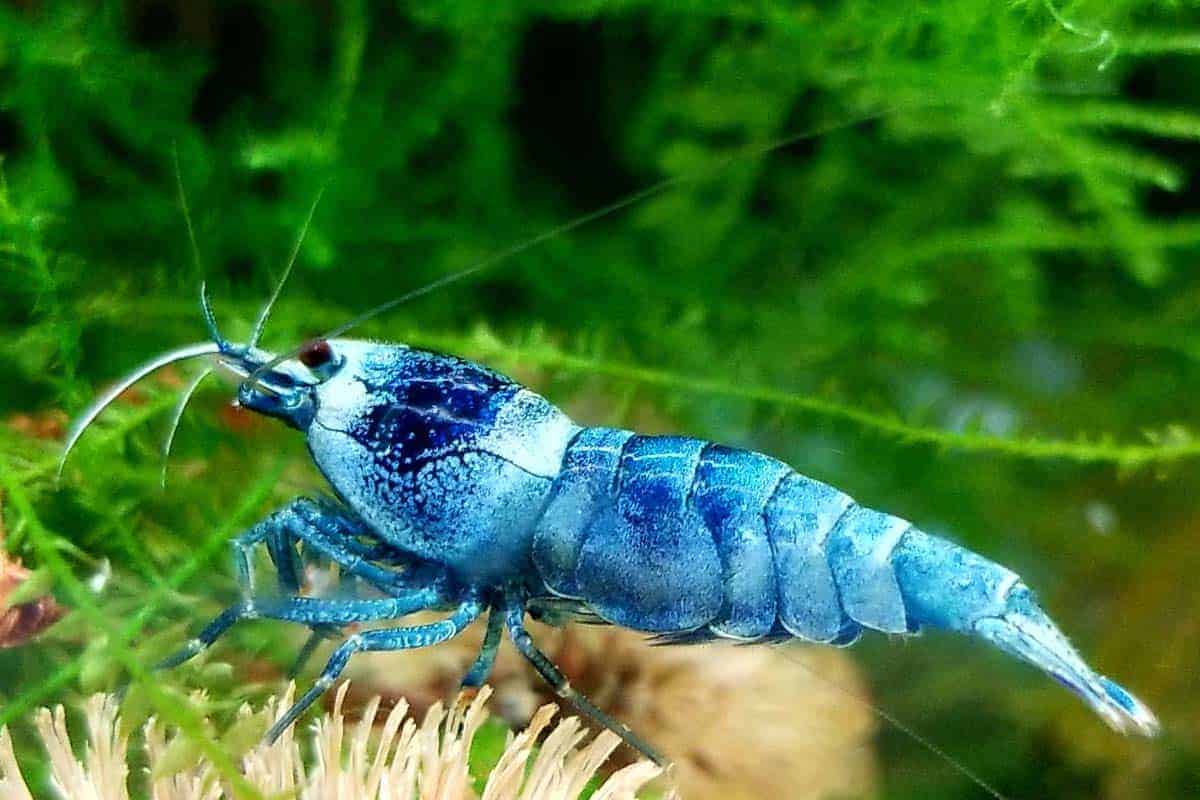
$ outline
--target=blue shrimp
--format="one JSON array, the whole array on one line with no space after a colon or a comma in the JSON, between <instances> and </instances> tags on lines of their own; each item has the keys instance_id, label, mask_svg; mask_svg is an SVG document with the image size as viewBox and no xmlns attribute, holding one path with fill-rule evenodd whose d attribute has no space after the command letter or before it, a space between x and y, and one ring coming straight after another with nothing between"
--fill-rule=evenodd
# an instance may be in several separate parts
<instances>
[{"instance_id":1,"label":"blue shrimp","mask_svg":"<svg viewBox=\"0 0 1200 800\"><path fill-rule=\"evenodd\" d=\"M421 648L451 639L486 615L488 635L463 684L476 687L487 678L503 633L558 694L660 764L663 757L620 723L606 716L579 694L532 640L524 625L527 615L558 624L581 618L632 628L672 644L731 638L741 642L802 641L849 645L866 629L900 635L934 627L973 635L1051 675L1119 732L1153 735L1159 726L1152 712L1129 692L1088 667L1015 572L894 516L861 506L846 494L765 455L680 436L649 436L612 428L579 426L548 400L500 374L467 360L403 346L347 339L318 339L284 356L222 339L205 302L211 342L181 348L152 361L95 404L71 433L67 450L117 391L164 363L205 355L241 379L237 402L303 433L313 460L332 488L337 501L296 500L235 540L235 572L244 596L162 666L179 664L206 648L240 619L269 618L303 624L322 637L353 623L385 623L350 635L338 645L315 683L268 733L273 740L334 682L355 652ZM376 590L369 599L300 596L298 547ZM278 595L255 590L250 555L264 544L278 571ZM446 612L445 620L419 625L396 625L405 616L428 609Z\"/></svg>"}]
</instances>

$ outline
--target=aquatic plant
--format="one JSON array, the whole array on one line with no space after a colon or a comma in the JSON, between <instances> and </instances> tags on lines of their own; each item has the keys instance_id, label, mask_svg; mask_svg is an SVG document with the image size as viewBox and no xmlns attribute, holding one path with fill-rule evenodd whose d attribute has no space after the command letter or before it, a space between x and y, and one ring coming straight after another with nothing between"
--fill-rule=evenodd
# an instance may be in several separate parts
<instances>
[{"instance_id":1,"label":"aquatic plant","mask_svg":"<svg viewBox=\"0 0 1200 800\"><path fill-rule=\"evenodd\" d=\"M367 704L357 722L348 729L341 704L349 684L340 685L332 711L316 721L311 737L316 758L310 769L293 730L273 744L254 746L241 755L241 770L248 784L264 797L291 797L315 800L573 800L587 789L594 800L634 800L638 791L661 772L649 762L633 763L598 781L596 772L620 741L607 731L589 741L577 718L568 718L550 726L557 708L543 705L522 733L507 736L490 772L477 781L468 763L473 741L489 716L484 706L490 693L485 687L473 699L461 698L445 709L440 703L429 709L419 724L407 716L408 706L403 701L379 718L380 733L373 737L381 700L377 697ZM36 727L49 757L52 789L65 800L129 800L131 772L126 734L114 696L94 695L84 705L87 745L82 757L76 757L63 706L37 711ZM168 731L153 717L144 726L147 783L153 800L217 800L238 796L176 731ZM236 748L260 734L291 700L290 692L271 701L258 713L243 705L233 726L221 736L225 744ZM6 729L0 729L0 794L8 800L31 800Z\"/></svg>"},{"instance_id":2,"label":"aquatic plant","mask_svg":"<svg viewBox=\"0 0 1200 800\"><path fill-rule=\"evenodd\" d=\"M28 724L35 707L133 682L130 696L202 749L217 772L238 773L203 723L273 693L297 643L279 631L250 627L212 661L156 687L143 669L233 595L224 560L227 539L284 497L320 488L295 445L228 407L228 390L209 382L181 426L164 493L159 490L161 437L188 374L170 373L126 396L89 437L57 486L52 477L64 419L146 354L202 336L195 298L203 277L232 336L247 332L319 189L326 189L267 339L287 347L384 299L461 269L646 187L661 187L639 202L544 240L466 281L405 305L360 333L451 350L518 374L586 421L686 432L757 448L1021 569L1107 670L1125 676L1164 717L1165 739L1150 748L1118 741L1020 673L936 639L914 649L869 644L862 657L875 702L947 745L953 756L1013 795L1177 797L1187 791L1200 759L1194 661L1200 639L1195 536L1195 395L1199 389L1197 165L1200 20L1192 9L1136 0L996 3L942 0L899 9L866 0L753 8L730 2L691 8L637 1L550 8L542 4L337 4L306 14L273 3L25 3L0 6L0 487L8 553L30 571L23 601L50 597L71 613L33 643L0 651L0 709L31 783L42 786L48 766ZM972 786L887 724L876 741L885 797L974 795ZM195 220L196 260L180 210L181 185ZM186 702L195 688L206 689L211 709Z\"/></svg>"}]
</instances>

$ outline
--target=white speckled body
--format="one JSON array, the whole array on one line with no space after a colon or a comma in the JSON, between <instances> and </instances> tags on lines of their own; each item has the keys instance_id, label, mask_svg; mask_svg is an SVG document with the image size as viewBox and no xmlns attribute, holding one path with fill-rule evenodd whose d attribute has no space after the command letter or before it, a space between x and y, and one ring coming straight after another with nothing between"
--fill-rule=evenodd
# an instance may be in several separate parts
<instances>
[{"instance_id":1,"label":"white speckled body","mask_svg":"<svg viewBox=\"0 0 1200 800\"><path fill-rule=\"evenodd\" d=\"M540 396L474 363L404 347L353 341L334 343L345 365L316 391L316 410L307 438L314 460L343 500L389 543L423 559L446 565L466 581L499 582L526 573L533 527L548 491L558 474L567 444L578 429L565 414Z\"/></svg>"},{"instance_id":2,"label":"white speckled body","mask_svg":"<svg viewBox=\"0 0 1200 800\"><path fill-rule=\"evenodd\" d=\"M844 493L766 456L685 437L644 435L602 427L581 428L547 400L503 376L464 359L388 344L337 339L320 345L323 360L308 373L299 365L283 364L270 375L274 387L263 394L244 384L238 399L305 432L312 456L345 505L383 542L415 560L442 569L457 586L473 596L522 596L524 603L565 603L565 609L683 643L719 637L750 641L792 637L848 645L865 629L902 634L933 626L972 634L1036 665L1079 694L1115 728L1153 731L1153 716L1128 693L1088 668L1015 573L953 543L924 533L902 519L861 506ZM253 365L269 355L255 352L243 357Z\"/></svg>"},{"instance_id":3,"label":"white speckled body","mask_svg":"<svg viewBox=\"0 0 1200 800\"><path fill-rule=\"evenodd\" d=\"M159 367L204 355L240 378L237 403L304 432L312 457L342 502L298 498L235 538L234 566L244 597L215 618L194 640L159 665L174 666L200 653L239 620L266 617L307 625L314 630L299 660L301 664L321 639L352 623L387 623L352 634L335 650L317 682L274 723L267 737L272 742L334 682L355 652L422 648L455 637L486 613L488 632L463 685L481 686L491 671L504 628L518 650L561 697L662 765L661 755L570 687L568 679L536 646L524 625L527 614L558 625L580 616L658 635L663 642L688 643L720 637L749 642L794 638L839 645L850 644L866 629L901 635L932 626L974 635L1046 672L1082 698L1116 730L1153 735L1159 728L1153 713L1133 695L1086 664L1015 573L952 542L926 534L905 520L861 506L846 494L765 455L682 436L648 436L607 427L580 427L543 397L477 363L400 345L341 339L315 339L281 356L255 347L271 304L264 309L249 344L233 344L221 336L205 297L203 310L212 341L176 348L142 365L96 401L71 428L62 460L93 419L125 389ZM341 575L378 592L380 597L312 597L301 591L302 569L311 562L336 564ZM250 554L265 544L283 597L257 593ZM421 625L394 624L411 613L437 609L452 612L445 620Z\"/></svg>"}]
</instances>

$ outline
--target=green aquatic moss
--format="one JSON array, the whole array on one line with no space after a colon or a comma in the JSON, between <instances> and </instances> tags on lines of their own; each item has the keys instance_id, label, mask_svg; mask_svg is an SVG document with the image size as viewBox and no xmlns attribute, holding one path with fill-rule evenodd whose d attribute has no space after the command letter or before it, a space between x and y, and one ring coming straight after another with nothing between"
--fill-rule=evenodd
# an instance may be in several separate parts
<instances>
[{"instance_id":1,"label":"green aquatic moss","mask_svg":"<svg viewBox=\"0 0 1200 800\"><path fill-rule=\"evenodd\" d=\"M1200 556L1185 544L1194 519L1195 395L1200 387L1200 217L1195 186L1200 162L1200 20L1193 9L1128 0L1114 2L740 3L426 4L346 3L301 10L287 4L41 3L0 6L0 475L7 551L50 576L58 598L78 610L36 644L1 652L0 720L19 722L34 705L132 678L230 596L224 540L286 497L319 485L297 440L266 425L245 430L223 410L229 390L209 382L181 427L165 493L159 489L161 436L185 375L149 381L91 431L56 485L55 415L76 413L104 385L154 352L204 336L196 296L205 279L227 334L246 336L316 195L324 193L264 343L284 349L385 299L516 249L469 279L437 290L364 325L359 333L451 350L517 374L589 422L681 431L758 449L1020 568L1089 653L1163 712L1167 737L1153 746L1120 742L1031 676L935 638L903 648L868 642L861 652L878 698L1009 795L1177 797L1199 765L1196 694L1188 679L1200 601L1183 580ZM891 727L880 739L885 797L974 796L975 788ZM286 663L288 640L264 626L236 637L220 657ZM205 685L227 711L259 688L193 671L180 684ZM180 187L192 211L197 259L180 208ZM637 200L573 226L572 221L641 192ZM87 581L112 573L93 607Z\"/></svg>"}]
</instances>

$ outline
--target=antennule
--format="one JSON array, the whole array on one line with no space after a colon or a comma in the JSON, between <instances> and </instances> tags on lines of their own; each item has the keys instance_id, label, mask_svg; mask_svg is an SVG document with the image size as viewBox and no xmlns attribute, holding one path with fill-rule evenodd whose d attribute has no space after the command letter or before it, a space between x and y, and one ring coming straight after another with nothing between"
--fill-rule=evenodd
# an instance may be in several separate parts
<instances>
[{"instance_id":1,"label":"antennule","mask_svg":"<svg viewBox=\"0 0 1200 800\"><path fill-rule=\"evenodd\" d=\"M205 325L211 339L218 347L220 352L228 352L231 348L229 343L220 333L207 291L207 285L205 281L200 282L200 299L202 312Z\"/></svg>"},{"instance_id":2,"label":"antennule","mask_svg":"<svg viewBox=\"0 0 1200 800\"><path fill-rule=\"evenodd\" d=\"M59 462L55 478L60 479L68 456L87 428L115 399L132 386L155 371L168 365L201 356L219 354L223 351L220 343L207 341L181 347L167 352L139 366L96 399L74 422L68 434Z\"/></svg>"},{"instance_id":3,"label":"antennule","mask_svg":"<svg viewBox=\"0 0 1200 800\"><path fill-rule=\"evenodd\" d=\"M205 379L212 374L214 368L210 365L204 368L193 380L180 397L173 413L172 420L162 447L162 462L160 476L160 487L166 489L167 476L170 453L184 413L190 401Z\"/></svg>"},{"instance_id":4,"label":"antennule","mask_svg":"<svg viewBox=\"0 0 1200 800\"><path fill-rule=\"evenodd\" d=\"M285 268L270 297L258 315L247 346L254 347L258 344L272 309L289 278L314 216L325 190L324 185L315 197L297 237Z\"/></svg>"}]
</instances>

